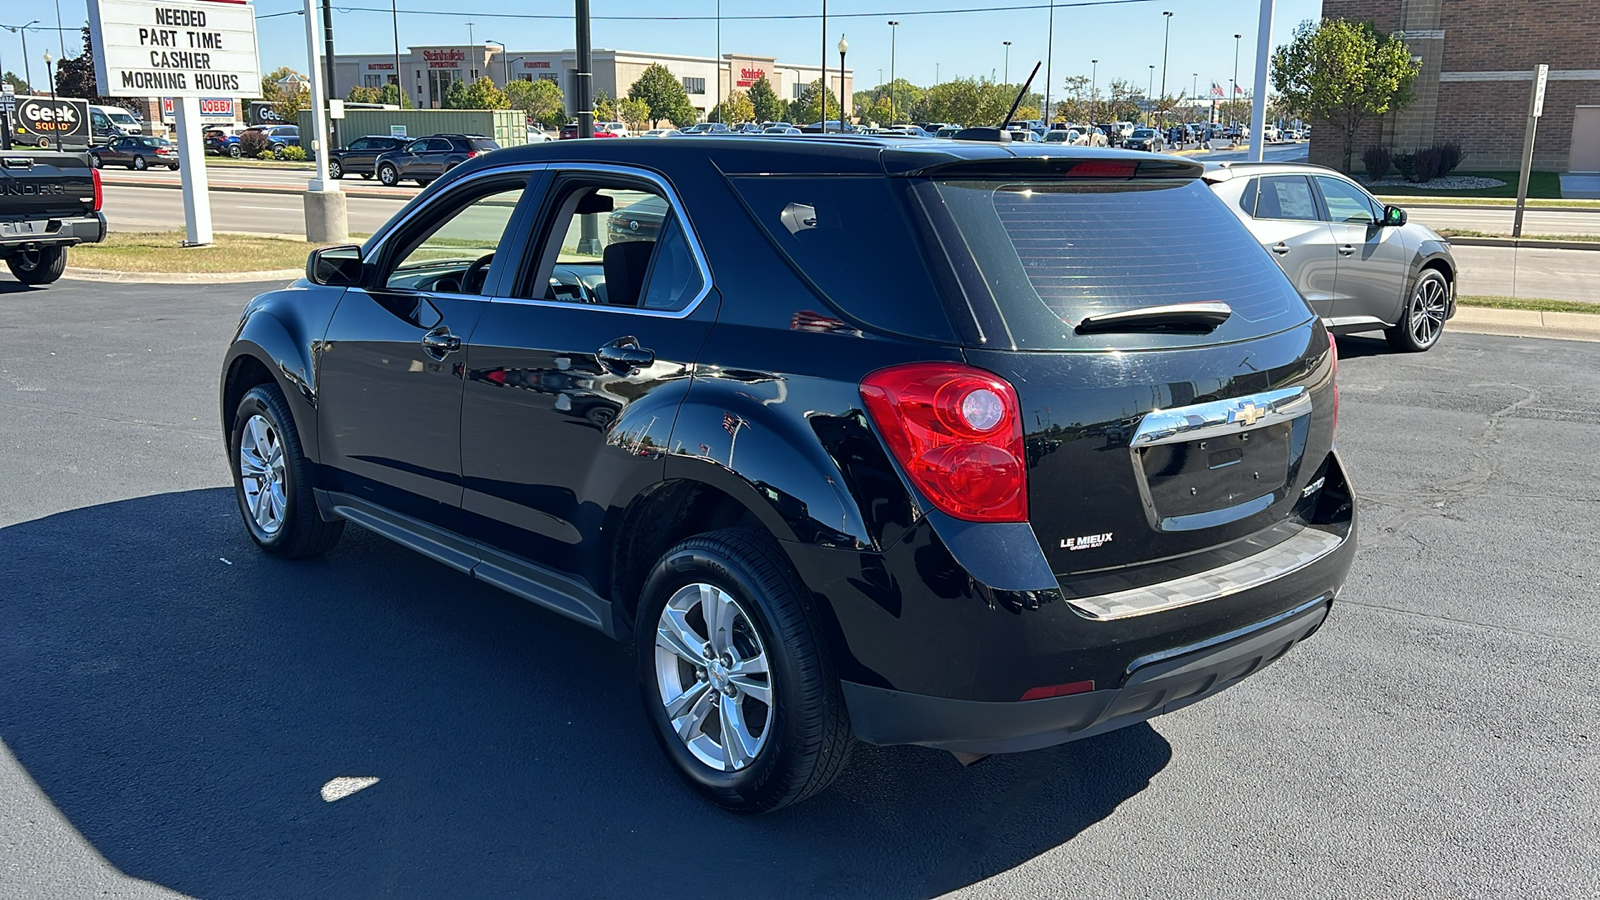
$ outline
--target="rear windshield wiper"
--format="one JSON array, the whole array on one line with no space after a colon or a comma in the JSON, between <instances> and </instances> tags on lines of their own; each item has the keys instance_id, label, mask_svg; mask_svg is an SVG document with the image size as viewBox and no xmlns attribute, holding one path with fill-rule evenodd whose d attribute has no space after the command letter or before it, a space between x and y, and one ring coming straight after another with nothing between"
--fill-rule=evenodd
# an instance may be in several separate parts
<instances>
[{"instance_id":1,"label":"rear windshield wiper","mask_svg":"<svg viewBox=\"0 0 1600 900\"><path fill-rule=\"evenodd\" d=\"M1223 324L1232 314L1231 306L1218 300L1123 310L1086 317L1074 328L1077 334L1152 331L1208 332Z\"/></svg>"}]
</instances>

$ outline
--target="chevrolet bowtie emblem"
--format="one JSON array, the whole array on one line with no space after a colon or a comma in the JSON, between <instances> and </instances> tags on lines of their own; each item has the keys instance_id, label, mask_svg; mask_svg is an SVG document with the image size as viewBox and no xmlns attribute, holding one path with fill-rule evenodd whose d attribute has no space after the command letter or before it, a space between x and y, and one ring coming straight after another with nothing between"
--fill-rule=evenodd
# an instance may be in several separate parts
<instances>
[{"instance_id":1,"label":"chevrolet bowtie emblem","mask_svg":"<svg viewBox=\"0 0 1600 900\"><path fill-rule=\"evenodd\" d=\"M1247 401L1239 406L1230 409L1228 413L1228 422L1233 423L1241 423L1247 427L1252 426L1267 413L1266 409L1256 406L1253 402Z\"/></svg>"}]
</instances>

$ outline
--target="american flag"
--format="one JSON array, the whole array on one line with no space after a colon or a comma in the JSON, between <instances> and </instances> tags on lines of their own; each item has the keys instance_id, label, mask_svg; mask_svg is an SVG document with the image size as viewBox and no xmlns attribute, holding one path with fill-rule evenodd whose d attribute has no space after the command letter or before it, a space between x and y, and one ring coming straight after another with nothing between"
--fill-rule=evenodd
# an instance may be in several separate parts
<instances>
[{"instance_id":1,"label":"american flag","mask_svg":"<svg viewBox=\"0 0 1600 900\"><path fill-rule=\"evenodd\" d=\"M1212 96L1219 97L1225 97L1225 90L1217 83L1213 82L1211 89Z\"/></svg>"},{"instance_id":2,"label":"american flag","mask_svg":"<svg viewBox=\"0 0 1600 900\"><path fill-rule=\"evenodd\" d=\"M1241 95L1245 93L1242 88L1243 87L1235 84L1234 90L1236 96Z\"/></svg>"},{"instance_id":3,"label":"american flag","mask_svg":"<svg viewBox=\"0 0 1600 900\"><path fill-rule=\"evenodd\" d=\"M729 412L725 412L723 419L723 428L731 435L735 434L739 426L745 424L741 417L736 416Z\"/></svg>"}]
</instances>

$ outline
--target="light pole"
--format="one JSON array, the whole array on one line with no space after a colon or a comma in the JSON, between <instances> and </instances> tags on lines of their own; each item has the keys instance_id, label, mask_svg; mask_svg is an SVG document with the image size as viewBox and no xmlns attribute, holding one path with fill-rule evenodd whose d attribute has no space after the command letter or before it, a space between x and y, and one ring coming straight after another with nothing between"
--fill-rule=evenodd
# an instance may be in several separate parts
<instances>
[{"instance_id":1,"label":"light pole","mask_svg":"<svg viewBox=\"0 0 1600 900\"><path fill-rule=\"evenodd\" d=\"M403 71L401 67L398 29L397 0L391 0L391 9L394 49L395 82L397 89L397 103L403 109L406 105L405 101L407 93L404 89Z\"/></svg>"},{"instance_id":2,"label":"light pole","mask_svg":"<svg viewBox=\"0 0 1600 900\"><path fill-rule=\"evenodd\" d=\"M1155 66L1152 63L1149 67L1150 71L1149 84L1147 87L1146 102L1146 113L1147 125L1153 125L1153 104L1151 96L1154 83L1153 78Z\"/></svg>"},{"instance_id":3,"label":"light pole","mask_svg":"<svg viewBox=\"0 0 1600 900\"><path fill-rule=\"evenodd\" d=\"M489 45L495 45L499 47L502 56L504 83L508 86L510 81L509 74L509 60L506 45L501 42L490 39L485 39L485 48L487 49Z\"/></svg>"},{"instance_id":4,"label":"light pole","mask_svg":"<svg viewBox=\"0 0 1600 900\"><path fill-rule=\"evenodd\" d=\"M1005 48L1004 77L1003 84L1009 84L1009 49L1013 42L1009 41L1003 41Z\"/></svg>"},{"instance_id":5,"label":"light pole","mask_svg":"<svg viewBox=\"0 0 1600 900\"><path fill-rule=\"evenodd\" d=\"M845 98L846 89L845 82L845 59L848 48L848 44L842 33L837 48L840 58L839 76L840 80L840 113L839 120L841 133L845 132L845 117L846 113ZM824 101L824 132L826 132L825 105Z\"/></svg>"},{"instance_id":6,"label":"light pole","mask_svg":"<svg viewBox=\"0 0 1600 900\"><path fill-rule=\"evenodd\" d=\"M822 53L821 76L818 95L820 111L821 129L823 134L827 133L826 106L826 100L829 94L826 83L828 63L827 24L826 0L822 0L822 29L821 33L822 47Z\"/></svg>"},{"instance_id":7,"label":"light pole","mask_svg":"<svg viewBox=\"0 0 1600 900\"><path fill-rule=\"evenodd\" d=\"M717 0L716 7L716 47L715 76L716 86L715 91L716 105L714 109L717 113L718 122L724 122L726 110L722 108L721 80L722 56L720 50L720 4L721 0Z\"/></svg>"},{"instance_id":8,"label":"light pole","mask_svg":"<svg viewBox=\"0 0 1600 900\"><path fill-rule=\"evenodd\" d=\"M55 145L58 150L61 145L61 140L59 126L60 122L57 102L55 81L51 70L52 58L47 49L43 55L44 60L47 70L47 78L50 83L50 89L52 112L51 114L57 129L55 133Z\"/></svg>"},{"instance_id":9,"label":"light pole","mask_svg":"<svg viewBox=\"0 0 1600 900\"><path fill-rule=\"evenodd\" d=\"M1051 93L1053 54L1053 22L1054 0L1050 0L1050 6L1047 31L1047 58L1046 65L1047 73L1045 87L1044 107L1042 111L1042 116L1047 126L1052 122L1051 110Z\"/></svg>"},{"instance_id":10,"label":"light pole","mask_svg":"<svg viewBox=\"0 0 1600 900\"><path fill-rule=\"evenodd\" d=\"M1230 93L1227 99L1229 114L1229 124L1232 125L1235 111L1233 105L1235 103L1237 94L1237 75L1240 41L1242 34L1235 33L1234 37L1236 41L1236 46L1235 63L1232 81L1230 83Z\"/></svg>"},{"instance_id":11,"label":"light pole","mask_svg":"<svg viewBox=\"0 0 1600 900\"><path fill-rule=\"evenodd\" d=\"M57 20L57 24L58 38L60 50L60 58L65 60L66 56L64 46L64 30L62 26L60 7L60 0L55 0L55 8Z\"/></svg>"},{"instance_id":12,"label":"light pole","mask_svg":"<svg viewBox=\"0 0 1600 900\"><path fill-rule=\"evenodd\" d=\"M1091 83L1090 110L1090 125L1096 124L1094 120L1096 119L1095 109L1098 101L1097 94L1097 59L1091 59L1092 68Z\"/></svg>"},{"instance_id":13,"label":"light pole","mask_svg":"<svg viewBox=\"0 0 1600 900\"><path fill-rule=\"evenodd\" d=\"M1165 22L1165 31L1163 49L1163 54L1162 73L1163 71L1161 97L1166 98L1168 53L1168 49L1170 41L1170 24L1173 13L1170 11L1163 11L1163 15Z\"/></svg>"},{"instance_id":14,"label":"light pole","mask_svg":"<svg viewBox=\"0 0 1600 900\"><path fill-rule=\"evenodd\" d=\"M891 28L891 45L890 90L889 94L891 103L891 124L897 124L898 120L896 108L895 85L896 76L895 72L896 50L896 40L898 21L889 20L888 24Z\"/></svg>"},{"instance_id":15,"label":"light pole","mask_svg":"<svg viewBox=\"0 0 1600 900\"><path fill-rule=\"evenodd\" d=\"M26 43L26 30L30 27L38 23L39 20L33 20L25 25L18 27L7 27L14 33L20 34L24 56L24 64L25 68L24 77L28 83L31 90L37 90L32 86L31 73L31 63L28 54Z\"/></svg>"}]
</instances>

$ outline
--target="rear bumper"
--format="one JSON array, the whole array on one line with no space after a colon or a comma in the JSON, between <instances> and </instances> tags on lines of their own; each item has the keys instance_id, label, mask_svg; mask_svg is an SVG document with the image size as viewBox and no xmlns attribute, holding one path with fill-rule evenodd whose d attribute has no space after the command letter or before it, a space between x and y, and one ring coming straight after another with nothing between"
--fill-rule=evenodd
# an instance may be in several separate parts
<instances>
[{"instance_id":1,"label":"rear bumper","mask_svg":"<svg viewBox=\"0 0 1600 900\"><path fill-rule=\"evenodd\" d=\"M844 682L843 689L857 737L874 744L914 744L959 752L988 754L1026 751L1051 746L1125 727L1197 702L1226 689L1278 659L1320 627L1331 610L1331 597L1321 597L1237 633L1134 661L1119 687L1067 696L1016 702L980 702L927 696Z\"/></svg>"},{"instance_id":2,"label":"rear bumper","mask_svg":"<svg viewBox=\"0 0 1600 900\"><path fill-rule=\"evenodd\" d=\"M74 245L80 243L96 243L102 241L107 231L106 221L103 213L97 212L89 216L51 219L46 223L44 231L38 234L9 235L0 233L0 252L36 245L50 246L61 245Z\"/></svg>"}]
</instances>

